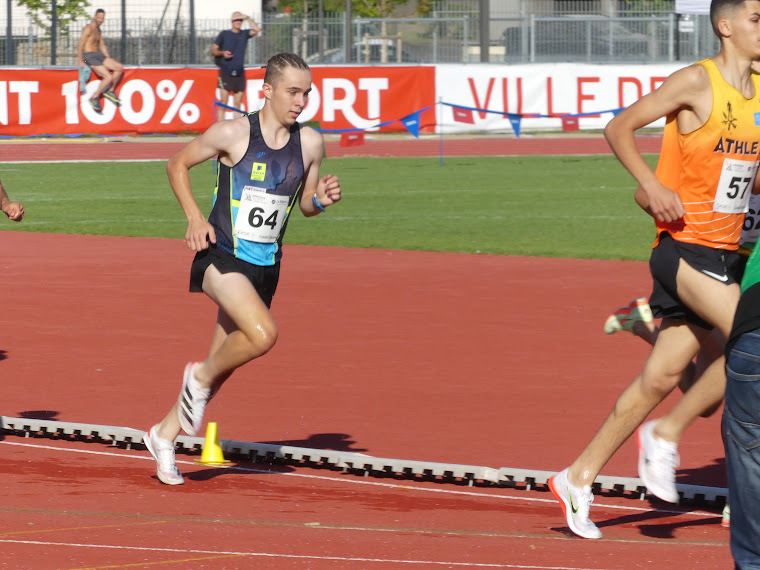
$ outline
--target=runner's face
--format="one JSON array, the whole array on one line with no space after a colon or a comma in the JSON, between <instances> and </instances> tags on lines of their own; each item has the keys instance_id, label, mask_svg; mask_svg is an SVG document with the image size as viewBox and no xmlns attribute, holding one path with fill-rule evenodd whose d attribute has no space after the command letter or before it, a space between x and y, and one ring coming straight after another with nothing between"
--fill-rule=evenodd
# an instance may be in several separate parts
<instances>
[{"instance_id":1,"label":"runner's face","mask_svg":"<svg viewBox=\"0 0 760 570\"><path fill-rule=\"evenodd\" d=\"M760 1L756 0L748 0L737 8L731 19L731 24L734 40L742 51L746 50L748 55L754 58L760 57Z\"/></svg>"},{"instance_id":2,"label":"runner's face","mask_svg":"<svg viewBox=\"0 0 760 570\"><path fill-rule=\"evenodd\" d=\"M98 13L95 17L94 20L98 27L104 22L105 17L105 13L100 12L102 13Z\"/></svg>"},{"instance_id":3,"label":"runner's face","mask_svg":"<svg viewBox=\"0 0 760 570\"><path fill-rule=\"evenodd\" d=\"M268 97L275 114L283 124L291 125L295 123L297 118L306 106L311 88L311 72L291 67L286 67L275 87L267 86L269 91Z\"/></svg>"}]
</instances>

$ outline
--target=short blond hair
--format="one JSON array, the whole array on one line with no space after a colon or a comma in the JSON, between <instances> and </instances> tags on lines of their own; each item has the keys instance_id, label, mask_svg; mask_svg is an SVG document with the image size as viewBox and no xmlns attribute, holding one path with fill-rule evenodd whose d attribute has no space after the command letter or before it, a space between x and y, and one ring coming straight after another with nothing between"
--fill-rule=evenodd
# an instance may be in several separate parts
<instances>
[{"instance_id":1,"label":"short blond hair","mask_svg":"<svg viewBox=\"0 0 760 570\"><path fill-rule=\"evenodd\" d=\"M310 72L310 68L306 62L299 56L293 53L280 53L271 57L267 62L264 82L274 87L281 77L285 68L290 67Z\"/></svg>"}]
</instances>

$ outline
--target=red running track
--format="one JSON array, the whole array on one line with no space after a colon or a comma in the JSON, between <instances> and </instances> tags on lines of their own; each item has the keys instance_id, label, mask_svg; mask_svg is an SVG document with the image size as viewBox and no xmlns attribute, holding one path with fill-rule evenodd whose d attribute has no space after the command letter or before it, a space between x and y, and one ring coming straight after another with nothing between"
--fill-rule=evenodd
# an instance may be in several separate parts
<instances>
[{"instance_id":1,"label":"red running track","mask_svg":"<svg viewBox=\"0 0 760 570\"><path fill-rule=\"evenodd\" d=\"M478 156L607 154L611 152L605 140L601 136L525 137L519 139L504 137L474 138L446 137L442 144L439 138L431 137L421 139L392 137L368 138L363 146L342 147L333 135L327 135L326 140L326 156L334 158L348 156L405 157L438 156L442 148L444 156ZM165 138L153 142L149 139L115 138L111 139L100 139L96 142L77 140L62 142L37 142L33 139L25 141L13 140L0 142L0 162L16 161L95 160L136 160L167 159L187 142L180 140L167 142ZM639 148L646 153L659 153L661 142L660 136L644 136L636 138Z\"/></svg>"},{"instance_id":2,"label":"red running track","mask_svg":"<svg viewBox=\"0 0 760 570\"><path fill-rule=\"evenodd\" d=\"M646 263L634 263L292 246L286 248L281 284L272 309L281 333L273 352L240 370L209 407L206 419L218 422L221 438L355 451L384 457L557 471L571 461L601 422L624 385L637 373L648 350L629 335L605 336L600 329L608 311L650 287ZM549 568L732 567L727 536L715 508L691 511L659 502L602 495L591 510L606 537L590 542L569 536L560 509L548 492L460 486L392 479L368 479L329 470L242 464L227 469L197 465L189 455L178 455L188 483L175 489L157 483L153 461L142 448L127 450L102 445L6 436L0 443L0 468L5 486L0 537L6 565L33 568L135 567L240 568L385 568L440 567ZM0 234L4 300L0 321L0 373L3 379L3 414L146 429L163 414L176 396L184 363L204 355L215 313L205 296L186 293L190 254L179 240L53 235L3 230ZM679 483L724 486L719 420L715 417L695 423L683 440ZM636 444L628 442L604 470L607 475L636 476Z\"/></svg>"}]
</instances>

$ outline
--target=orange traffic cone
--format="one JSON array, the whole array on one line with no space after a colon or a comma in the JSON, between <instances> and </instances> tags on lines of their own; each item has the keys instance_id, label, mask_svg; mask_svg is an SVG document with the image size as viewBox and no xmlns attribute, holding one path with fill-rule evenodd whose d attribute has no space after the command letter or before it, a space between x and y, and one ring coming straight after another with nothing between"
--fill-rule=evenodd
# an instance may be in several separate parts
<instances>
[{"instance_id":1,"label":"orange traffic cone","mask_svg":"<svg viewBox=\"0 0 760 570\"><path fill-rule=\"evenodd\" d=\"M197 462L198 463L208 465L224 465L230 463L230 461L225 460L219 439L216 422L208 422L206 437L201 457Z\"/></svg>"}]
</instances>

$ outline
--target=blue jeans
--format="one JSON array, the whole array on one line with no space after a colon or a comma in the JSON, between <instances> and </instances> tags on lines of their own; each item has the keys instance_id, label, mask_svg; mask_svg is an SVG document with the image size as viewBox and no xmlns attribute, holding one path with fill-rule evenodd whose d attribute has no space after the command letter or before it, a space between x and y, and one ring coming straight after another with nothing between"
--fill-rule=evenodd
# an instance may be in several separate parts
<instances>
[{"instance_id":1,"label":"blue jeans","mask_svg":"<svg viewBox=\"0 0 760 570\"><path fill-rule=\"evenodd\" d=\"M729 353L726 364L727 382L722 423L722 433L726 456L731 514L730 522L731 536L731 550L737 568L744 570L760 570L760 328L741 336Z\"/></svg>"}]
</instances>

